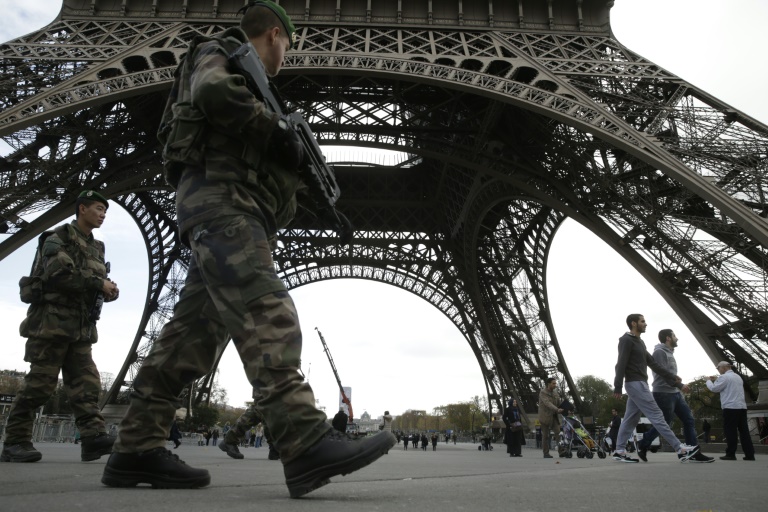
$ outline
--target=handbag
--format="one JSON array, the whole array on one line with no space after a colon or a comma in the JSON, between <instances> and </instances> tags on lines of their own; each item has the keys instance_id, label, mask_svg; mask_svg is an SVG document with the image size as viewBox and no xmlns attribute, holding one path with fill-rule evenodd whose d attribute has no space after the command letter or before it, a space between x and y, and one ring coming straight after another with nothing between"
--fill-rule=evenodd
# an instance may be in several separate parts
<instances>
[{"instance_id":1,"label":"handbag","mask_svg":"<svg viewBox=\"0 0 768 512\"><path fill-rule=\"evenodd\" d=\"M522 424L520 421L516 421L511 424L510 429L514 432L521 431L523 428Z\"/></svg>"}]
</instances>

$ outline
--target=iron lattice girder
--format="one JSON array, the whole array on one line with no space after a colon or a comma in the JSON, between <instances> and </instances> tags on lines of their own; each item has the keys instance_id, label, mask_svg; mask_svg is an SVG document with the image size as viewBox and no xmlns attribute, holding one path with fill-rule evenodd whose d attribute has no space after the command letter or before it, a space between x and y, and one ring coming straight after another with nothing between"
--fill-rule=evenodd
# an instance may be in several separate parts
<instances>
[{"instance_id":1,"label":"iron lattice girder","mask_svg":"<svg viewBox=\"0 0 768 512\"><path fill-rule=\"evenodd\" d=\"M505 323L546 314L546 284L537 267L545 257L549 239L563 213L579 219L632 261L690 323L705 325L694 332L713 358L734 357L757 375L766 374L765 242L749 211L765 213L765 127L622 47L607 32L579 33L554 27L484 29L431 26L353 26L318 20L301 28L298 50L289 56L280 87L289 102L307 112L318 137L326 143L387 147L418 155L412 163L396 170L339 169L344 194L340 205L357 226L359 245L338 254L317 236L313 219L300 219L292 246L275 257L291 285L347 275L378 279L413 291L442 309L466 336L479 360L492 395L510 388L529 393L536 381L517 367L504 367ZM103 188L115 197L136 190L162 190L154 131L165 94L174 67L192 37L216 33L235 19L110 19L71 11L84 19L61 19L39 32L0 47L5 80L0 82L0 132L15 150L0 165L0 214L10 237L0 245L0 257L43 230L51 215L29 224L23 217L72 200L72 194L84 186ZM498 230L502 215L474 235L477 209L493 182L515 187L501 203L513 205L515 195L545 206L549 220L510 246ZM376 246L395 233L423 233L439 251L440 265L432 253ZM511 286L507 301L481 319L484 302L503 289L499 282L524 276L535 292L535 300ZM504 253L511 267L495 263L482 284L475 278L476 250ZM144 345L133 354L145 354L165 317L151 313ZM151 293L166 289L168 300L178 289L152 272ZM526 244L536 248L530 259L513 259ZM541 336L553 338L551 319L545 317ZM183 273L182 260L173 260L167 275ZM173 218L172 205L160 200L156 206ZM548 364L563 357L550 347ZM695 302L712 316L702 320ZM503 215L516 218L517 210L511 206ZM149 227L144 241L158 239Z\"/></svg>"}]
</instances>

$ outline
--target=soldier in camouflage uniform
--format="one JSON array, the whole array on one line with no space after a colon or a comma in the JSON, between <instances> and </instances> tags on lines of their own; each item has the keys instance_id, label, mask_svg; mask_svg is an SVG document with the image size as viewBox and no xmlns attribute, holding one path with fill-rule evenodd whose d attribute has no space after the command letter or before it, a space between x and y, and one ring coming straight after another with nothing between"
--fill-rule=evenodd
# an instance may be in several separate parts
<instances>
[{"instance_id":1,"label":"soldier in camouflage uniform","mask_svg":"<svg viewBox=\"0 0 768 512\"><path fill-rule=\"evenodd\" d=\"M100 389L100 376L91 356L93 343L98 339L96 326L102 303L117 299L119 292L116 284L107 279L108 265L105 261L104 243L93 238L92 230L101 227L109 204L103 196L93 191L83 191L76 201L76 219L70 224L63 225L41 235L41 245L31 276L20 281L22 300L31 303L26 316L20 327L20 334L27 338L24 360L30 363L30 369L14 402L7 421L5 440L0 462L36 462L43 457L31 443L34 417L37 409L46 403L56 388L60 371L81 438L81 460L86 461L95 460L111 452L114 439L106 434L104 420L97 405Z\"/></svg>"},{"instance_id":2,"label":"soldier in camouflage uniform","mask_svg":"<svg viewBox=\"0 0 768 512\"><path fill-rule=\"evenodd\" d=\"M232 458L237 459L243 459L244 455L240 452L238 447L245 437L246 431L264 421L263 417L259 412L254 401L238 419L233 427L227 431L222 442L218 444L219 448ZM268 427L265 425L263 432L269 448L268 460L277 460L280 458L279 453L274 446Z\"/></svg>"},{"instance_id":3,"label":"soldier in camouflage uniform","mask_svg":"<svg viewBox=\"0 0 768 512\"><path fill-rule=\"evenodd\" d=\"M297 171L304 159L302 142L288 124L250 92L243 77L232 73L227 58L241 45L251 42L269 76L275 76L282 66L285 52L291 48L295 28L283 8L270 1L251 1L238 28L230 28L214 38L197 38L189 48L177 74L158 133L163 146L166 179L176 190L177 217L181 238L192 249L188 274L172 318L163 328L134 381L130 406L119 427L118 439L103 474L102 483L120 488L147 482L154 487L193 488L210 484L209 471L189 467L164 447L181 392L186 385L210 372L219 352L225 348L230 335L241 358L259 411L264 417L281 457L290 497L298 497L330 482L330 477L355 471L379 458L396 442L390 432L356 441L329 428L325 414L315 407L314 394L298 372L302 339L297 313L283 282L277 277L269 242L294 216L297 203L296 192L303 186Z\"/></svg>"}]
</instances>

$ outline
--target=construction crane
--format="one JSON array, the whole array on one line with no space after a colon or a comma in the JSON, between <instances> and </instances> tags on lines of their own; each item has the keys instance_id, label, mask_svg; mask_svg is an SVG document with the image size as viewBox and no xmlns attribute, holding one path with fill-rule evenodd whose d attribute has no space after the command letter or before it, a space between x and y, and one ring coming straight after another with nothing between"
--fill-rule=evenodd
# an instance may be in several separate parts
<instances>
[{"instance_id":1,"label":"construction crane","mask_svg":"<svg viewBox=\"0 0 768 512\"><path fill-rule=\"evenodd\" d=\"M348 423L353 423L353 411L351 402L349 398L346 394L343 387L331 354L322 334L316 326L315 329L318 333L320 339L331 366L339 387L343 403L347 405L349 414Z\"/></svg>"}]
</instances>

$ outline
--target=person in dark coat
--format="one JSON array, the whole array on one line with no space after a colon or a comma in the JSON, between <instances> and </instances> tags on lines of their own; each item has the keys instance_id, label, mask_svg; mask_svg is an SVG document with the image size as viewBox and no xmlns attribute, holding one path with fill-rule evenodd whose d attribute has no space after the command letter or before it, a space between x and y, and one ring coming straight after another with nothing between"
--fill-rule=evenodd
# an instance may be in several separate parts
<instances>
[{"instance_id":1,"label":"person in dark coat","mask_svg":"<svg viewBox=\"0 0 768 512\"><path fill-rule=\"evenodd\" d=\"M427 433L422 433L421 438L421 446L423 451L426 451L429 443L429 440L426 434Z\"/></svg>"},{"instance_id":2,"label":"person in dark coat","mask_svg":"<svg viewBox=\"0 0 768 512\"><path fill-rule=\"evenodd\" d=\"M612 417L609 430L607 437L611 440L611 451L615 451L618 434L619 429L621 424L621 419L616 408L613 408L611 412L612 412Z\"/></svg>"},{"instance_id":3,"label":"person in dark coat","mask_svg":"<svg viewBox=\"0 0 768 512\"><path fill-rule=\"evenodd\" d=\"M516 399L512 399L509 403L506 412L502 418L506 426L504 442L507 446L507 453L512 457L522 457L521 450L523 435L522 417L520 413L519 407Z\"/></svg>"},{"instance_id":4,"label":"person in dark coat","mask_svg":"<svg viewBox=\"0 0 768 512\"><path fill-rule=\"evenodd\" d=\"M170 430L168 439L175 443L174 449L178 448L181 444L182 435L177 423L177 419L174 419Z\"/></svg>"},{"instance_id":5,"label":"person in dark coat","mask_svg":"<svg viewBox=\"0 0 768 512\"><path fill-rule=\"evenodd\" d=\"M703 439L704 443L709 443L711 438L710 439L711 426L705 418L702 425L703 435Z\"/></svg>"},{"instance_id":6,"label":"person in dark coat","mask_svg":"<svg viewBox=\"0 0 768 512\"><path fill-rule=\"evenodd\" d=\"M348 417L344 410L340 409L338 413L334 417L332 421L332 426L341 433L346 432L348 421Z\"/></svg>"}]
</instances>

